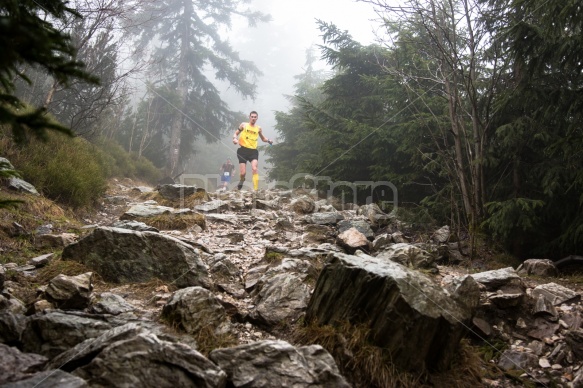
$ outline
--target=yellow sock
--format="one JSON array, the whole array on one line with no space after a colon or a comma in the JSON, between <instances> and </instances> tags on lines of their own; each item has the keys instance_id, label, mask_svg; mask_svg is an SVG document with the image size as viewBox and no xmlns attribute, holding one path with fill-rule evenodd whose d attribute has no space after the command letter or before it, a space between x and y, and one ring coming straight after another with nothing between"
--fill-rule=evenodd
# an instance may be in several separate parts
<instances>
[{"instance_id":1,"label":"yellow sock","mask_svg":"<svg viewBox=\"0 0 583 388\"><path fill-rule=\"evenodd\" d=\"M258 187L259 177L258 173L254 173L252 177L253 182L254 190L258 190Z\"/></svg>"}]
</instances>

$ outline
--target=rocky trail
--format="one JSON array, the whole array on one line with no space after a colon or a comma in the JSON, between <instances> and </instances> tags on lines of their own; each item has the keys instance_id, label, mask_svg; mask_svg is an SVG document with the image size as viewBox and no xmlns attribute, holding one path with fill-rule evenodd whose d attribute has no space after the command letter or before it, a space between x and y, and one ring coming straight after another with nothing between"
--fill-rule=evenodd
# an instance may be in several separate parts
<instances>
[{"instance_id":1,"label":"rocky trail","mask_svg":"<svg viewBox=\"0 0 583 388\"><path fill-rule=\"evenodd\" d=\"M416 236L407 225L373 205L339 204L334 198L320 199L311 190L231 191L209 193L191 186L165 185L153 188L126 179L112 182L99 211L83 219L84 225L76 235L47 228L36 236L36 242L63 250L61 255L46 254L24 265L9 263L0 266L0 355L0 386L216 386L275 387L408 386L583 387L583 344L581 287L576 278L565 278L549 260L528 260L518 268L506 267L488 270L469 264L466 243L456 240L445 226L424 237ZM37 279L43 268L56 267L56 261L76 274L55 274L27 300L21 296L26 279ZM350 329L322 337L297 336L304 322L317 322L323 327L349 322ZM350 338L361 327L366 327L366 344L380 355L373 364L358 358L364 344L353 344ZM459 366L461 338L469 338L474 353L481 353ZM400 374L384 364L389 353ZM430 374L415 375L414 370L427 370Z\"/></svg>"}]
</instances>

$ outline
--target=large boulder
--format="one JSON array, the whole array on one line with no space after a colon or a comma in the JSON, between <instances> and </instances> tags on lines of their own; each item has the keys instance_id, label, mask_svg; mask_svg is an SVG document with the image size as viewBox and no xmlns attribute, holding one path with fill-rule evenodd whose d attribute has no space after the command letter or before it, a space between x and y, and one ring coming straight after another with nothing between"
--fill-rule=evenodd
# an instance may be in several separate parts
<instances>
[{"instance_id":1,"label":"large boulder","mask_svg":"<svg viewBox=\"0 0 583 388\"><path fill-rule=\"evenodd\" d=\"M230 348L212 350L208 357L227 373L229 387L330 387L341 388L350 386L340 374L332 356L319 345L315 345L296 348L284 341L261 341Z\"/></svg>"},{"instance_id":2,"label":"large boulder","mask_svg":"<svg viewBox=\"0 0 583 388\"><path fill-rule=\"evenodd\" d=\"M368 220L356 218L351 219L339 221L337 226L338 228L338 232L342 233L352 228L354 228L364 235L368 239L373 240L374 236L374 233L372 229Z\"/></svg>"},{"instance_id":3,"label":"large boulder","mask_svg":"<svg viewBox=\"0 0 583 388\"><path fill-rule=\"evenodd\" d=\"M394 363L404 369L415 370L438 370L449 367L457 352L460 341L474 313L467 303L458 302L426 276L394 262L376 258L363 254L356 256L339 253L335 253L324 267L319 277L306 313L306 322L323 325L349 322L354 325L364 324L370 328L369 342L388 351Z\"/></svg>"},{"instance_id":4,"label":"large boulder","mask_svg":"<svg viewBox=\"0 0 583 388\"><path fill-rule=\"evenodd\" d=\"M134 311L135 309L132 305L125 301L125 299L119 295L108 292L103 292L94 298L90 307L90 312L97 314L105 314L118 315Z\"/></svg>"},{"instance_id":5,"label":"large boulder","mask_svg":"<svg viewBox=\"0 0 583 388\"><path fill-rule=\"evenodd\" d=\"M93 288L92 283L92 272L87 273L75 276L68 276L63 274L59 274L49 282L45 292L47 299L60 309L84 309L89 305L90 301L91 292Z\"/></svg>"},{"instance_id":6,"label":"large boulder","mask_svg":"<svg viewBox=\"0 0 583 388\"><path fill-rule=\"evenodd\" d=\"M505 268L488 271L469 275L474 278L487 292L485 294L489 302L500 309L513 309L524 303L526 296L525 292L526 288L525 284L522 279L512 267Z\"/></svg>"},{"instance_id":7,"label":"large boulder","mask_svg":"<svg viewBox=\"0 0 583 388\"><path fill-rule=\"evenodd\" d=\"M377 227L381 227L386 226L391 223L392 217L384 213L376 203L372 203L365 205L361 206L357 211L357 215L362 215L368 219L371 223L373 225Z\"/></svg>"},{"instance_id":8,"label":"large boulder","mask_svg":"<svg viewBox=\"0 0 583 388\"><path fill-rule=\"evenodd\" d=\"M555 265L554 262L548 259L527 259L517 268L516 273L523 275L531 275L549 277L558 277L558 270Z\"/></svg>"},{"instance_id":9,"label":"large boulder","mask_svg":"<svg viewBox=\"0 0 583 388\"><path fill-rule=\"evenodd\" d=\"M581 301L581 295L578 293L568 288L555 283L549 283L536 286L532 291L532 297L535 298L543 297L546 300L552 305L557 306L564 303L576 303Z\"/></svg>"},{"instance_id":10,"label":"large boulder","mask_svg":"<svg viewBox=\"0 0 583 388\"><path fill-rule=\"evenodd\" d=\"M88 388L89 386L83 379L58 369L48 370L36 373L25 379L2 385L3 388L21 388L44 387L75 388Z\"/></svg>"},{"instance_id":11,"label":"large boulder","mask_svg":"<svg viewBox=\"0 0 583 388\"><path fill-rule=\"evenodd\" d=\"M477 282L481 284L489 291L495 291L509 289L519 289L524 290L525 286L522 280L515 270L511 267L504 268L493 270L472 274L471 275Z\"/></svg>"},{"instance_id":12,"label":"large boulder","mask_svg":"<svg viewBox=\"0 0 583 388\"><path fill-rule=\"evenodd\" d=\"M97 337L112 327L109 323L105 321L99 316L93 316L89 314L82 314L66 313L58 310L54 310L46 313L38 313L28 318L26 325L23 331L21 340L23 345L23 350L26 352L36 353L51 358L71 348L89 338Z\"/></svg>"},{"instance_id":13,"label":"large boulder","mask_svg":"<svg viewBox=\"0 0 583 388\"><path fill-rule=\"evenodd\" d=\"M8 187L13 190L21 192L23 192L35 195L40 195L34 186L28 182L16 177L10 177L8 181Z\"/></svg>"},{"instance_id":14,"label":"large boulder","mask_svg":"<svg viewBox=\"0 0 583 388\"><path fill-rule=\"evenodd\" d=\"M157 187L159 193L162 197L170 200L174 200L183 199L194 194L198 192L197 186L190 186L179 184L164 184Z\"/></svg>"},{"instance_id":15,"label":"large boulder","mask_svg":"<svg viewBox=\"0 0 583 388\"><path fill-rule=\"evenodd\" d=\"M162 311L162 318L166 319L171 325L176 325L185 331L190 334L197 334L202 328L212 328L216 335L227 333L231 331L231 326L228 317L224 308L217 297L209 291L201 287L189 287L175 292Z\"/></svg>"},{"instance_id":16,"label":"large boulder","mask_svg":"<svg viewBox=\"0 0 583 388\"><path fill-rule=\"evenodd\" d=\"M250 313L251 318L261 325L268 326L273 326L283 322L294 322L305 309L309 300L310 292L308 287L297 274L289 273L281 273L273 276L269 276L262 285L255 300L256 309Z\"/></svg>"},{"instance_id":17,"label":"large boulder","mask_svg":"<svg viewBox=\"0 0 583 388\"><path fill-rule=\"evenodd\" d=\"M424 249L407 243L398 243L390 246L378 253L377 257L395 262L414 269L429 268L435 268L435 257Z\"/></svg>"},{"instance_id":18,"label":"large boulder","mask_svg":"<svg viewBox=\"0 0 583 388\"><path fill-rule=\"evenodd\" d=\"M48 360L46 357L40 355L29 353L23 353L16 348L1 344L0 345L0 354L2 355L0 358L0 385L10 382L16 381L30 376L31 373L37 372L43 369Z\"/></svg>"},{"instance_id":19,"label":"large boulder","mask_svg":"<svg viewBox=\"0 0 583 388\"><path fill-rule=\"evenodd\" d=\"M139 282L146 282L156 278L173 283L179 287L197 286L210 287L209 273L201 259L201 254L199 250L175 238L152 232L140 232L117 228L101 227L95 229L92 233L79 241L66 247L61 255L64 260L71 260L80 262L95 271L106 281L114 283Z\"/></svg>"},{"instance_id":20,"label":"large boulder","mask_svg":"<svg viewBox=\"0 0 583 388\"><path fill-rule=\"evenodd\" d=\"M370 249L370 242L365 235L356 228L352 227L352 228L345 230L338 235L337 240L337 244L345 248L347 252L352 253L360 249L367 251L371 250Z\"/></svg>"},{"instance_id":21,"label":"large boulder","mask_svg":"<svg viewBox=\"0 0 583 388\"><path fill-rule=\"evenodd\" d=\"M98 337L86 341L51 361L49 367L58 367L84 379L93 387L210 387L224 388L226 383L226 374L201 354L187 345L163 340L151 331L135 324L129 323L103 333Z\"/></svg>"},{"instance_id":22,"label":"large boulder","mask_svg":"<svg viewBox=\"0 0 583 388\"><path fill-rule=\"evenodd\" d=\"M315 202L312 198L306 195L301 196L293 199L289 206L293 211L299 214L309 214L314 212L316 208Z\"/></svg>"},{"instance_id":23,"label":"large boulder","mask_svg":"<svg viewBox=\"0 0 583 388\"><path fill-rule=\"evenodd\" d=\"M20 314L16 314L10 311L6 310L7 311L0 311L0 342L9 345L16 345L20 344L20 338L23 331L25 327L26 321L26 317Z\"/></svg>"},{"instance_id":24,"label":"large boulder","mask_svg":"<svg viewBox=\"0 0 583 388\"><path fill-rule=\"evenodd\" d=\"M128 209L120 218L120 220L136 220L145 219L162 215L181 215L193 213L190 209L175 209L171 207L157 205L145 204L135 204Z\"/></svg>"}]
</instances>

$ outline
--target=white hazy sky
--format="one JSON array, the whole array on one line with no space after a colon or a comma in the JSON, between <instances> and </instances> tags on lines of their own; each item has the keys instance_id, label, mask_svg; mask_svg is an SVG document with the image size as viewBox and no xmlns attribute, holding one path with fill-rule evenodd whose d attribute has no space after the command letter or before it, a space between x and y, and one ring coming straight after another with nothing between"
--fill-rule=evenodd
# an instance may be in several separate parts
<instances>
[{"instance_id":1,"label":"white hazy sky","mask_svg":"<svg viewBox=\"0 0 583 388\"><path fill-rule=\"evenodd\" d=\"M290 105L284 95L290 95L294 93L295 76L304 72L306 50L311 46L322 44L321 33L316 26L316 19L332 23L342 30L347 30L355 40L365 45L375 42L375 32L378 28L379 23L373 20L378 18L371 5L350 0L253 0L249 5L251 9L258 10L271 15L272 21L253 28L235 22L229 38L231 43L244 59L253 61L264 74L256 82L258 93L255 101L243 100L236 95L226 92L225 96L233 109L247 112L256 109L259 113L259 123L269 137L275 137L276 133L273 129L274 121L274 111L287 111ZM319 56L321 52L317 51L315 55Z\"/></svg>"}]
</instances>

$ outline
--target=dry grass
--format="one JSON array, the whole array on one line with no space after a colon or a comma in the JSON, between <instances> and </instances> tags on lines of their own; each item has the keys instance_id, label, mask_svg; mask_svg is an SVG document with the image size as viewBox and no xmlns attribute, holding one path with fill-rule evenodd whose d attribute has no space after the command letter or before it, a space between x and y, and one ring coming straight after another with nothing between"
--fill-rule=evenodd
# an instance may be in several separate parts
<instances>
[{"instance_id":1,"label":"dry grass","mask_svg":"<svg viewBox=\"0 0 583 388\"><path fill-rule=\"evenodd\" d=\"M471 345L468 340L463 340L460 345L458 356L453 362L449 370L442 372L430 375L430 379L434 388L464 387L479 386L482 379L487 362L483 361L477 348Z\"/></svg>"},{"instance_id":2,"label":"dry grass","mask_svg":"<svg viewBox=\"0 0 583 388\"><path fill-rule=\"evenodd\" d=\"M336 326L326 325L321 326L313 324L297 326L291 335L295 342L303 345L318 344L324 347L334 358L342 373L351 383L355 387L397 387L410 388L427 387L480 386L482 362L476 350L463 341L458 358L449 370L439 373L429 374L423 371L416 375L410 372L399 370L391 361L391 357L387 350L374 345L368 341L369 333L369 328L364 325L355 325L345 322Z\"/></svg>"},{"instance_id":3,"label":"dry grass","mask_svg":"<svg viewBox=\"0 0 583 388\"><path fill-rule=\"evenodd\" d=\"M46 266L39 269L34 277L34 281L39 284L44 285L57 276L61 274L69 276L74 276L93 271L94 275L93 281L99 281L99 275L89 268L82 264L74 261L69 261L58 259L56 259L49 262Z\"/></svg>"},{"instance_id":4,"label":"dry grass","mask_svg":"<svg viewBox=\"0 0 583 388\"><path fill-rule=\"evenodd\" d=\"M314 287L327 259L327 255L319 255L316 260L311 261L311 265L308 269L308 273L305 279L304 278L305 283Z\"/></svg>"},{"instance_id":5,"label":"dry grass","mask_svg":"<svg viewBox=\"0 0 583 388\"><path fill-rule=\"evenodd\" d=\"M15 282L11 286L11 295L22 302L27 306L35 301L39 284L35 282L35 279L30 276L24 275L23 273L11 270L7 270L5 276L7 281Z\"/></svg>"},{"instance_id":6,"label":"dry grass","mask_svg":"<svg viewBox=\"0 0 583 388\"><path fill-rule=\"evenodd\" d=\"M185 230L197 225L204 229L206 228L206 220L203 214L174 214L168 213L152 217L136 217L132 219L136 221L142 222L161 230Z\"/></svg>"},{"instance_id":7,"label":"dry grass","mask_svg":"<svg viewBox=\"0 0 583 388\"><path fill-rule=\"evenodd\" d=\"M196 341L196 349L207 358L212 349L225 348L236 346L238 343L237 337L232 333L227 333L217 334L214 327L210 325L202 326L196 333L188 334ZM182 335L186 332L179 320L176 320L167 316L161 316L160 321L164 323L164 325L174 332L175 334Z\"/></svg>"},{"instance_id":8,"label":"dry grass","mask_svg":"<svg viewBox=\"0 0 583 388\"><path fill-rule=\"evenodd\" d=\"M124 285L124 291L128 293L132 298L142 300L148 300L152 298L152 296L159 292L173 292L178 289L175 285L161 280L156 278L154 278L147 282L139 283L132 283ZM114 287L120 287L117 283Z\"/></svg>"},{"instance_id":9,"label":"dry grass","mask_svg":"<svg viewBox=\"0 0 583 388\"><path fill-rule=\"evenodd\" d=\"M197 350L205 356L209 357L208 356L211 351L215 349L222 348L226 348L234 346L238 344L237 338L233 334L229 333L221 334L216 334L214 328L210 326L205 326L194 335L193 336L197 344Z\"/></svg>"},{"instance_id":10,"label":"dry grass","mask_svg":"<svg viewBox=\"0 0 583 388\"><path fill-rule=\"evenodd\" d=\"M318 344L325 348L335 359L340 371L351 383L355 387L420 387L420 378L407 373L398 371L390 361L390 356L386 350L370 344L367 338L369 334L369 329L363 325L355 325L346 322L337 326L325 325L321 326L313 324L295 328L292 338L301 345Z\"/></svg>"},{"instance_id":11,"label":"dry grass","mask_svg":"<svg viewBox=\"0 0 583 388\"><path fill-rule=\"evenodd\" d=\"M80 223L75 220L75 215L71 209L61 207L45 197L32 195L31 194L3 192L3 199L18 200L24 201L17 206L9 208L0 209L0 223L5 224L10 224L16 222L23 226L24 229L31 232L39 226L50 222L56 230L65 231L69 229L75 229L80 227Z\"/></svg>"},{"instance_id":12,"label":"dry grass","mask_svg":"<svg viewBox=\"0 0 583 388\"><path fill-rule=\"evenodd\" d=\"M271 266L276 266L280 264L285 256L284 254L277 252L270 251L266 251L266 252L262 260L262 262Z\"/></svg>"},{"instance_id":13,"label":"dry grass","mask_svg":"<svg viewBox=\"0 0 583 388\"><path fill-rule=\"evenodd\" d=\"M20 272L14 271L7 271L7 280L13 281L14 296L26 305L33 303L36 299L38 286L47 285L52 279L61 274L69 276L73 276L93 271L79 263L70 261L65 261L58 259L54 259L48 263L45 267L39 268L34 276L26 275ZM99 280L99 276L94 273L94 281Z\"/></svg>"},{"instance_id":14,"label":"dry grass","mask_svg":"<svg viewBox=\"0 0 583 388\"><path fill-rule=\"evenodd\" d=\"M59 206L52 201L41 196L35 196L30 194L11 192L2 192L3 199L23 201L15 207L0 208L0 263L14 262L20 265L25 264L29 259L50 252L45 249L40 249L34 246L34 232L39 226L51 224L54 234L73 231L78 232L81 224L71 209Z\"/></svg>"},{"instance_id":15,"label":"dry grass","mask_svg":"<svg viewBox=\"0 0 583 388\"><path fill-rule=\"evenodd\" d=\"M175 199L170 199L166 198L161 195L156 191L154 191L149 193L145 193L140 196L141 199L145 201L150 200L156 201L159 205L164 206L175 208L191 208L195 206L203 203L209 200L208 194L204 191L199 191L192 194L183 198Z\"/></svg>"}]
</instances>

